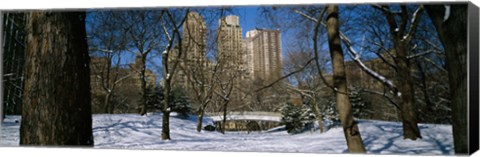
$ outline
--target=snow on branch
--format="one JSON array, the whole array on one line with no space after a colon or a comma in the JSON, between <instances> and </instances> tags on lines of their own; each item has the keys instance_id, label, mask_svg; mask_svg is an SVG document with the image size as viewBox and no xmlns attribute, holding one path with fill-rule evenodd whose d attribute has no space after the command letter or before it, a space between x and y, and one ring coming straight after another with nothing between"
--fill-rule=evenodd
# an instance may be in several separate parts
<instances>
[{"instance_id":1,"label":"snow on branch","mask_svg":"<svg viewBox=\"0 0 480 157\"><path fill-rule=\"evenodd\" d=\"M356 63L361 67L361 69L374 78L381 82L388 87L393 90L393 91L395 95L399 95L398 90L392 81L388 80L387 78L380 74L369 68L360 60L360 56L353 47L349 38L340 31L340 37L343 42L344 42L348 49L349 54L355 62ZM296 10L293 11L297 13L314 22L318 21L314 18L300 11ZM325 21L321 21L322 26L326 27Z\"/></svg>"},{"instance_id":2,"label":"snow on branch","mask_svg":"<svg viewBox=\"0 0 480 157\"><path fill-rule=\"evenodd\" d=\"M113 50L106 49L96 48L89 48L89 51L98 51L106 53L113 53Z\"/></svg>"},{"instance_id":3,"label":"snow on branch","mask_svg":"<svg viewBox=\"0 0 480 157\"><path fill-rule=\"evenodd\" d=\"M450 15L451 7L450 5L444 5L445 9L445 13L444 17L443 22L447 21Z\"/></svg>"},{"instance_id":4,"label":"snow on branch","mask_svg":"<svg viewBox=\"0 0 480 157\"><path fill-rule=\"evenodd\" d=\"M163 20L162 19L162 27L165 34L168 40L169 41L173 40L172 39L167 29ZM162 18L163 19L163 15Z\"/></svg>"},{"instance_id":5,"label":"snow on branch","mask_svg":"<svg viewBox=\"0 0 480 157\"><path fill-rule=\"evenodd\" d=\"M420 53L415 54L408 56L407 55L407 59L410 59L415 58L429 54L433 52L435 52L435 50L430 50Z\"/></svg>"},{"instance_id":6,"label":"snow on branch","mask_svg":"<svg viewBox=\"0 0 480 157\"><path fill-rule=\"evenodd\" d=\"M407 41L405 42L409 43L418 26L422 13L422 12L424 9L423 5L420 5L414 13L412 18L408 33L403 37L403 41Z\"/></svg>"},{"instance_id":7,"label":"snow on branch","mask_svg":"<svg viewBox=\"0 0 480 157\"><path fill-rule=\"evenodd\" d=\"M353 47L350 40L342 33L340 33L340 37L347 47L349 54L354 61L368 74L384 84L390 88L395 89L393 90L397 91L395 86L392 81L388 80L387 78L380 74L374 71L368 67L361 61L360 56Z\"/></svg>"}]
</instances>

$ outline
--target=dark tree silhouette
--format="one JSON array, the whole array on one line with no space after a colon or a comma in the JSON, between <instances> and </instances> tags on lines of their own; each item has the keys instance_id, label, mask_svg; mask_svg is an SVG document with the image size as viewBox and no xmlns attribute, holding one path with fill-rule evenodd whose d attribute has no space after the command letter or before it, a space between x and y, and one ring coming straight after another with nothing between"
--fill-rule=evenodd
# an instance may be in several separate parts
<instances>
[{"instance_id":1,"label":"dark tree silhouette","mask_svg":"<svg viewBox=\"0 0 480 157\"><path fill-rule=\"evenodd\" d=\"M468 153L468 124L467 101L467 26L468 28L467 20L467 5L463 4L456 5L450 5L446 6L442 5L426 5L426 10L433 22L437 30L440 39L445 49L447 66L452 102L452 117L453 123L452 123L455 153L460 154L464 154ZM446 12L448 6L449 12Z\"/></svg>"},{"instance_id":2,"label":"dark tree silhouette","mask_svg":"<svg viewBox=\"0 0 480 157\"><path fill-rule=\"evenodd\" d=\"M85 24L85 12L68 12L64 13L52 12L32 12L27 15L26 26L27 37L25 75L25 80L23 102L22 120L20 130L20 145L74 145L93 146L91 105L89 67L89 57L87 47Z\"/></svg>"}]
</instances>

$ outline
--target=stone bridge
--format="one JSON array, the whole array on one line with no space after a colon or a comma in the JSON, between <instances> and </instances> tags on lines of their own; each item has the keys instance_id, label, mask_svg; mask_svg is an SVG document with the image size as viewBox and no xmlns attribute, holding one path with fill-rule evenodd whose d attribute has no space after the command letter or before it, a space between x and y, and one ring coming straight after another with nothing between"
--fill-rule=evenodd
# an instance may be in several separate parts
<instances>
[{"instance_id":1,"label":"stone bridge","mask_svg":"<svg viewBox=\"0 0 480 157\"><path fill-rule=\"evenodd\" d=\"M282 115L280 114L282 113L274 112L228 112L226 118L227 121L237 120L241 120L260 121L266 121L281 122ZM217 113L207 113L205 114L213 119L213 121L222 121L223 119L223 113L219 112Z\"/></svg>"},{"instance_id":2,"label":"stone bridge","mask_svg":"<svg viewBox=\"0 0 480 157\"><path fill-rule=\"evenodd\" d=\"M273 112L228 112L226 118L226 122L225 129L228 131L258 131L267 130L279 126L282 117L281 113ZM206 115L210 117L214 121L217 128L222 127L223 119L223 113L206 113Z\"/></svg>"}]
</instances>

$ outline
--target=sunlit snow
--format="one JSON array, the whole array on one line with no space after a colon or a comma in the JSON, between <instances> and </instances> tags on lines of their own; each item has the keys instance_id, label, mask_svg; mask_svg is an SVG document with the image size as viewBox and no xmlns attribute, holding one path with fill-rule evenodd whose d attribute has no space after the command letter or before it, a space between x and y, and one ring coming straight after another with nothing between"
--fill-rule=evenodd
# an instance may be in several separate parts
<instances>
[{"instance_id":1,"label":"sunlit snow","mask_svg":"<svg viewBox=\"0 0 480 157\"><path fill-rule=\"evenodd\" d=\"M161 141L161 127L162 125L161 114L150 114L147 116L142 116L134 114L116 114L112 115L104 114L93 115L93 129L95 148L140 149L185 150L215 151L268 152L291 152L314 153L347 153L347 147L341 127L334 127L330 129L325 133L321 134L317 131L312 132L308 131L304 133L294 135L290 135L281 127L266 131L246 133L248 132L227 132L225 135L218 132L210 132L208 131L196 132L196 116L192 116L188 119L181 119L173 116L170 121L171 135L172 141ZM403 140L401 123L369 120L359 120L359 126L363 140L368 153L379 154L417 154L440 155L449 155L453 153L451 125L419 124L423 139L415 141L407 140ZM0 146L19 146L19 136L20 116L7 116L0 130ZM205 118L204 126L212 123L211 118Z\"/></svg>"}]
</instances>

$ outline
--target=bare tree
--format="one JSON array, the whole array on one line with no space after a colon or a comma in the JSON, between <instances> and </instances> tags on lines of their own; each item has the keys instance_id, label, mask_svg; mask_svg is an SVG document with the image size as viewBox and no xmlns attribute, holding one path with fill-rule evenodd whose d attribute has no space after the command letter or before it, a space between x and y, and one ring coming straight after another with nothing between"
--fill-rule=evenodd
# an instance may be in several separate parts
<instances>
[{"instance_id":1,"label":"bare tree","mask_svg":"<svg viewBox=\"0 0 480 157\"><path fill-rule=\"evenodd\" d=\"M209 15L213 17L223 14L225 9L223 7L220 11L204 9L200 9L190 12L183 27L183 39L184 51L187 53L182 53L183 56L180 56L179 73L183 72L185 76L176 76L179 77L184 77L185 81L183 85L189 96L195 104L197 108L196 115L197 113L197 125L196 129L199 133L202 129L203 118L207 107L212 101L214 93L213 92L216 85L214 81L218 71L218 65L212 61L207 59L207 55L216 51L215 42L207 43L207 38L211 38L215 31L212 29L207 29L206 24L213 21L205 21L205 20L200 13Z\"/></svg>"},{"instance_id":2,"label":"bare tree","mask_svg":"<svg viewBox=\"0 0 480 157\"><path fill-rule=\"evenodd\" d=\"M311 109L315 115L320 128L320 133L326 132L323 122L323 117L322 108L321 98L320 94L325 94L323 89L326 88L325 84L319 78L316 67L312 64L310 64L303 70L291 76L290 81L292 84L296 84L296 86L291 85L286 87L290 90L301 95L303 100ZM287 72L294 71L303 67L300 67L311 59L316 59L312 55L313 52L307 52L302 51L298 52L288 53L287 58L283 61ZM320 59L322 63L326 62L325 58Z\"/></svg>"},{"instance_id":3,"label":"bare tree","mask_svg":"<svg viewBox=\"0 0 480 157\"><path fill-rule=\"evenodd\" d=\"M108 113L113 113L115 105L110 101L115 94L117 86L124 80L131 76L128 74L120 74L122 53L125 49L127 38L127 33L130 29L124 29L118 25L119 21L118 17L120 12L106 11L94 12L89 15L93 21L88 22L90 29L90 40L89 49L91 54L96 57L101 57L99 58L95 58L92 65L92 72L95 76L92 81L99 82L104 94L103 112Z\"/></svg>"},{"instance_id":4,"label":"bare tree","mask_svg":"<svg viewBox=\"0 0 480 157\"><path fill-rule=\"evenodd\" d=\"M93 146L92 124L89 67L89 58L87 46L85 24L85 12L70 12L66 13L50 12L32 12L27 15L26 29L27 31L27 39L24 94L23 101L22 120L20 128L20 145L74 145Z\"/></svg>"},{"instance_id":5,"label":"bare tree","mask_svg":"<svg viewBox=\"0 0 480 157\"><path fill-rule=\"evenodd\" d=\"M341 44L339 28L338 11L338 6L331 5L327 7L327 20L326 24L327 30L330 53L332 60L333 77L334 83L333 85L336 90L336 98L337 108L340 114L339 118L342 123L347 144L350 153L362 153L366 152L363 143L357 124L353 118L350 101L349 100L346 81L343 54Z\"/></svg>"},{"instance_id":6,"label":"bare tree","mask_svg":"<svg viewBox=\"0 0 480 157\"><path fill-rule=\"evenodd\" d=\"M184 23L187 17L189 10L187 9L183 14L183 10L179 10L173 13L166 9L162 10L162 14L161 19L163 31L168 39L168 43L166 49L162 55L162 60L164 72L164 95L166 95L164 99L162 110L163 115L162 124L162 140L170 140L170 134L169 121L171 109L169 105L172 100L168 99L172 89L172 79L180 62L178 59L173 61L173 64L170 68L170 63L169 59L171 54L177 56L174 58L180 58L184 52L182 38L180 34L180 28ZM173 30L171 30L171 36L168 30L166 24L169 24ZM178 45L174 47L175 41ZM178 17L182 18L179 21Z\"/></svg>"},{"instance_id":7,"label":"bare tree","mask_svg":"<svg viewBox=\"0 0 480 157\"><path fill-rule=\"evenodd\" d=\"M395 55L394 55L395 64L398 75L393 79L396 81L392 81L368 67L361 61L359 54L353 46L352 42L346 35L341 32L339 33L341 39L347 48L349 53L354 61L368 74L389 88L394 97L400 97L401 102L399 106L392 98L388 97L385 92L372 92L383 96L398 108L401 112L404 130L404 137L414 140L421 136L417 125L418 121L415 107L413 105L414 100L413 97L413 81L410 72L411 68L409 62L409 56L407 53L409 50L410 42L419 22L423 6L418 7L413 15L410 25L407 25L408 16L406 6L401 6L402 10L402 14L401 28L397 27L397 26L394 16L398 14L389 10L388 6L373 6L381 11L385 11L389 24L394 44ZM317 21L317 20L299 11L295 11L299 14L313 21Z\"/></svg>"},{"instance_id":8,"label":"bare tree","mask_svg":"<svg viewBox=\"0 0 480 157\"><path fill-rule=\"evenodd\" d=\"M230 103L232 98L231 97L235 84L235 82L234 82L239 75L239 72L236 70L225 71L222 69L225 67L220 64L226 64L224 63L219 63L221 66L220 71L223 71L220 75L214 75L217 77L213 78L218 87L214 89L214 93L222 100L223 117L221 131L224 135L225 134L226 124L226 120L228 108L228 104Z\"/></svg>"},{"instance_id":9,"label":"bare tree","mask_svg":"<svg viewBox=\"0 0 480 157\"><path fill-rule=\"evenodd\" d=\"M467 86L467 37L468 24L467 21L467 12L470 8L465 4L455 4L453 5L426 5L426 10L436 28L439 37L445 49L450 88L450 92L452 97L452 108L454 147L456 154L465 154L469 153L468 135Z\"/></svg>"},{"instance_id":10,"label":"bare tree","mask_svg":"<svg viewBox=\"0 0 480 157\"><path fill-rule=\"evenodd\" d=\"M136 60L135 67L130 67L138 74L138 78L140 81L140 87L141 91L139 93L141 97L138 108L139 114L144 115L147 111L147 83L148 79L146 74L147 62L150 54L160 51L159 46L164 42L163 37L164 33L161 29L161 13L157 10L129 10L121 13L118 17L121 25L126 32L128 39L126 45L126 50L136 55Z\"/></svg>"},{"instance_id":11,"label":"bare tree","mask_svg":"<svg viewBox=\"0 0 480 157\"><path fill-rule=\"evenodd\" d=\"M395 79L399 92L399 97L401 97L401 115L403 124L404 138L415 140L422 137L421 136L418 126L417 112L414 103L414 97L413 78L411 75L412 64L408 58L410 45L412 38L418 26L423 10L423 5L420 5L417 10L413 13L409 28L407 24L409 19L407 7L406 5L401 5L400 24L396 21L395 14L390 10L389 6L373 6L383 11L388 23L391 36L394 46L395 53L394 60L396 64L397 76Z\"/></svg>"}]
</instances>

